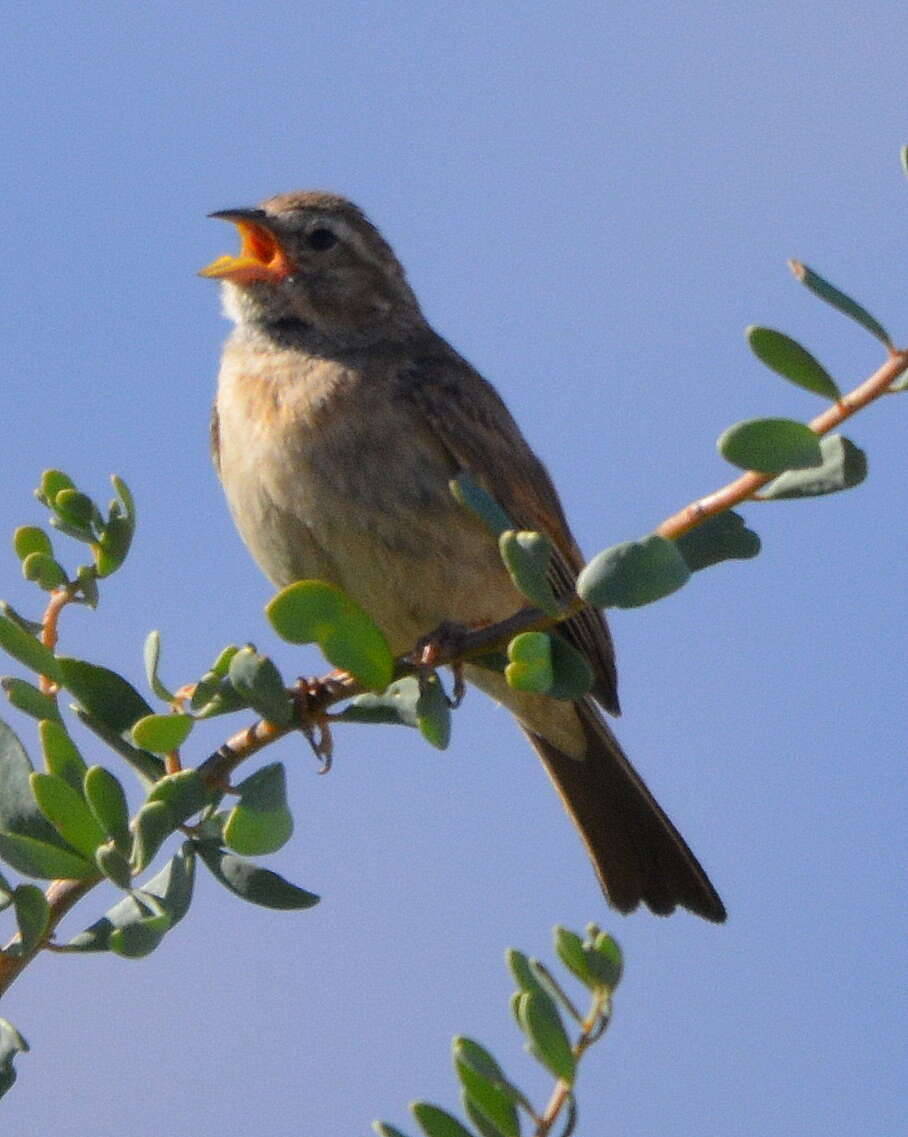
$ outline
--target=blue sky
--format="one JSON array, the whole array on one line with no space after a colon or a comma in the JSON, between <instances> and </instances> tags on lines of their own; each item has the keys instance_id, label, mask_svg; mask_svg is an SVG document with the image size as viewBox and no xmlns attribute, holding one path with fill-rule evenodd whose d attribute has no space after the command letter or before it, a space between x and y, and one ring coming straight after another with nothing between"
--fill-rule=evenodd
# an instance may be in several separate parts
<instances>
[{"instance_id":1,"label":"blue sky","mask_svg":"<svg viewBox=\"0 0 908 1137\"><path fill-rule=\"evenodd\" d=\"M908 20L900 3L535 4L193 3L59 5L35 1L6 9L2 67L6 250L3 260L4 446L0 532L41 518L30 496L42 467L60 466L101 497L115 470L137 493L142 522L131 564L107 586L98 613L75 612L64 626L64 650L105 660L141 682L141 645L150 627L162 630L165 677L175 683L198 676L223 643L253 640L291 674L319 670L316 657L275 642L260 613L270 591L235 536L206 452L208 412L225 326L213 286L193 274L234 240L204 215L298 187L334 189L358 200L393 243L432 322L499 387L557 481L578 537L588 552L647 531L689 499L729 479L713 441L729 422L761 414L813 416L820 402L775 378L748 355L741 330L757 321L803 340L847 388L882 362L878 344L794 284L784 261L797 256L861 298L902 343L907 189L896 155L908 132L902 51ZM273 863L325 899L315 911L286 915L243 906L203 878L191 915L146 962L47 957L20 979L2 1008L33 1043L4 1112L6 1133L248 1134L365 1134L376 1115L411 1129L404 1107L415 1096L456 1105L448 1043L460 1032L482 1039L538 1099L549 1089L524 1058L507 1009L506 945L547 954L552 924L598 920L622 942L628 965L612 1029L582 1070L580 1134L893 1134L904 1111L905 766L904 403L891 398L859 417L847 432L870 453L871 479L850 495L747 509L765 544L758 560L714 569L662 604L614 618L622 676L621 740L709 870L731 913L728 925L611 914L536 761L504 713L472 694L456 717L453 745L441 755L404 730L339 730L334 772L320 779L305 744L291 739L270 755L288 762L298 833ZM0 593L20 608L35 609L10 552ZM69 925L89 924L106 902L96 896Z\"/></svg>"}]
</instances>

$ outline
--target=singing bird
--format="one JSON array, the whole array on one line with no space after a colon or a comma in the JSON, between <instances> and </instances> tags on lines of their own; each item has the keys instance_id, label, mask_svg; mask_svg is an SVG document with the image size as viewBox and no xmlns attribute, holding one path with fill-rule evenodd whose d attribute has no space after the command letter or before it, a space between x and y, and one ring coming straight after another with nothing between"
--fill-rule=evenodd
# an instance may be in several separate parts
<instances>
[{"instance_id":1,"label":"singing bird","mask_svg":"<svg viewBox=\"0 0 908 1137\"><path fill-rule=\"evenodd\" d=\"M210 215L236 224L242 245L238 254L221 256L200 273L222 282L224 312L236 324L224 347L212 428L214 458L236 525L258 564L277 587L316 577L340 587L378 622L395 654L405 653L445 622L476 627L508 617L525 604L503 566L494 534L450 494L450 480L464 472L497 500L518 528L543 532L553 544L552 581L557 593L567 594L584 562L549 476L494 388L429 325L391 247L358 207L331 192L305 191L274 196L255 208L227 209ZM599 709L619 713L613 645L600 613L586 608L560 628L591 664L596 679L589 695L574 702L512 690L499 672L467 664L464 677L511 710L534 747L586 845L608 901L624 913L643 903L660 916L682 906L714 922L725 920L725 908L703 869L626 757Z\"/></svg>"}]
</instances>

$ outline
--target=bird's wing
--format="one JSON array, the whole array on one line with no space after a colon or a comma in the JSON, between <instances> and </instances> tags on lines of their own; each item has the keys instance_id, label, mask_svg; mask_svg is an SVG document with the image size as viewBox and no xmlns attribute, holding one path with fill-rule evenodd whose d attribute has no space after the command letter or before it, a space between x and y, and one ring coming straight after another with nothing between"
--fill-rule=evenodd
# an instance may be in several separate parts
<instances>
[{"instance_id":1,"label":"bird's wing","mask_svg":"<svg viewBox=\"0 0 908 1137\"><path fill-rule=\"evenodd\" d=\"M576 577L585 562L569 528L558 496L548 472L532 451L500 397L489 383L443 341L418 356L398 375L404 397L414 406L452 459L453 468L467 472L492 495L519 528L543 532L554 544L550 575L557 596L572 592ZM617 679L612 640L605 621L597 610L586 609L560 626L564 634L594 667L596 678L592 693L606 709L618 715Z\"/></svg>"}]
</instances>

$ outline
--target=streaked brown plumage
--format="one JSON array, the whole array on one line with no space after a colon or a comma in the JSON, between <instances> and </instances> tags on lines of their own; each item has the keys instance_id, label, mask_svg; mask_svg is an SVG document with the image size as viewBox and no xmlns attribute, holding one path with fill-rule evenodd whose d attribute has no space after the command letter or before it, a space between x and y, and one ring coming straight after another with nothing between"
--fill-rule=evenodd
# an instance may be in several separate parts
<instances>
[{"instance_id":1,"label":"streaked brown plumage","mask_svg":"<svg viewBox=\"0 0 908 1137\"><path fill-rule=\"evenodd\" d=\"M237 324L224 349L213 426L215 460L238 530L265 573L280 587L300 578L322 577L344 589L380 623L395 653L404 652L446 620L472 626L503 619L523 604L505 571L492 533L451 498L448 480L465 470L497 499L518 526L545 532L556 547L552 582L568 590L583 562L550 479L494 389L427 324L393 251L357 207L334 194L303 192L273 197L256 210L230 210L215 215L237 223L242 239L241 253L214 261L202 274L224 280L225 311ZM609 901L623 912L643 902L660 915L681 905L713 921L725 919L725 909L701 867L630 764L592 700L614 713L619 712L612 640L600 615L588 609L564 626L564 632L591 662L597 679L591 696L574 703L515 692L495 673L468 665L466 677L515 712L583 837Z\"/></svg>"}]
</instances>

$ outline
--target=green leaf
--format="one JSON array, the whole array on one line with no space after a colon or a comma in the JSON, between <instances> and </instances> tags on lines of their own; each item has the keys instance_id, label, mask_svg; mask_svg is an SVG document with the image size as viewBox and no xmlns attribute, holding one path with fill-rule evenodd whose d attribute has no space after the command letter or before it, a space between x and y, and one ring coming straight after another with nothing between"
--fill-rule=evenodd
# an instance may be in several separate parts
<instances>
[{"instance_id":1,"label":"green leaf","mask_svg":"<svg viewBox=\"0 0 908 1137\"><path fill-rule=\"evenodd\" d=\"M74 484L71 478L62 471L55 469L48 469L43 472L39 488L35 491L35 495L43 504L53 507L57 494L66 489L74 488Z\"/></svg>"},{"instance_id":2,"label":"green leaf","mask_svg":"<svg viewBox=\"0 0 908 1137\"><path fill-rule=\"evenodd\" d=\"M59 709L55 700L52 696L44 694L39 688L25 680L15 677L3 677L0 681L0 685L6 694L11 704L19 710L35 719L61 721Z\"/></svg>"},{"instance_id":3,"label":"green leaf","mask_svg":"<svg viewBox=\"0 0 908 1137\"><path fill-rule=\"evenodd\" d=\"M420 696L419 683L415 676L407 676L389 685L382 694L366 693L354 698L337 717L347 722L403 725L415 728L419 727L419 718L417 708Z\"/></svg>"},{"instance_id":4,"label":"green leaf","mask_svg":"<svg viewBox=\"0 0 908 1137\"><path fill-rule=\"evenodd\" d=\"M125 958L136 959L145 957L158 946L171 927L171 920L167 912L148 902L151 898L146 898L141 891L135 891L133 898L143 914L140 918L112 930L108 942L108 949Z\"/></svg>"},{"instance_id":5,"label":"green leaf","mask_svg":"<svg viewBox=\"0 0 908 1137\"><path fill-rule=\"evenodd\" d=\"M532 1051L552 1074L570 1084L573 1082L576 1070L576 1061L560 1015L554 1002L548 995L541 992L523 992L518 1003L518 1018L520 1025L527 1037Z\"/></svg>"},{"instance_id":6,"label":"green leaf","mask_svg":"<svg viewBox=\"0 0 908 1137\"><path fill-rule=\"evenodd\" d=\"M81 793L86 766L81 754L66 729L60 721L44 720L39 723L39 736L43 752L46 771L63 779L75 790Z\"/></svg>"},{"instance_id":7,"label":"green leaf","mask_svg":"<svg viewBox=\"0 0 908 1137\"><path fill-rule=\"evenodd\" d=\"M96 765L86 770L84 777L84 793L88 806L107 837L111 839L122 854L129 854L132 840L129 829L129 813L125 792L119 780L104 767Z\"/></svg>"},{"instance_id":8,"label":"green leaf","mask_svg":"<svg viewBox=\"0 0 908 1137\"><path fill-rule=\"evenodd\" d=\"M23 560L32 553L41 553L49 556L53 556L53 549L49 536L42 528L31 526L21 526L15 530L13 537L13 545L17 556Z\"/></svg>"},{"instance_id":9,"label":"green leaf","mask_svg":"<svg viewBox=\"0 0 908 1137\"><path fill-rule=\"evenodd\" d=\"M120 733L114 730L87 712L76 708L76 714L79 720L116 752L124 758L142 778L150 782L158 780L166 771L162 760L149 752L134 747L124 739Z\"/></svg>"},{"instance_id":10,"label":"green leaf","mask_svg":"<svg viewBox=\"0 0 908 1137\"><path fill-rule=\"evenodd\" d=\"M0 611L3 615L14 623L23 631L34 637L40 636L44 625L39 621L30 620L19 613L10 605L4 601L0 601Z\"/></svg>"},{"instance_id":11,"label":"green leaf","mask_svg":"<svg viewBox=\"0 0 908 1137\"><path fill-rule=\"evenodd\" d=\"M98 868L112 883L125 890L131 889L133 873L130 861L113 843L107 843L100 846L95 852L94 859Z\"/></svg>"},{"instance_id":12,"label":"green leaf","mask_svg":"<svg viewBox=\"0 0 908 1137\"><path fill-rule=\"evenodd\" d=\"M552 553L551 541L538 532L506 530L499 538L499 548L502 559L516 588L534 605L550 615L556 615L559 608L548 578Z\"/></svg>"},{"instance_id":13,"label":"green leaf","mask_svg":"<svg viewBox=\"0 0 908 1137\"><path fill-rule=\"evenodd\" d=\"M142 872L153 859L165 841L177 828L179 824L164 801L145 802L132 821L133 839L131 863L135 872Z\"/></svg>"},{"instance_id":14,"label":"green leaf","mask_svg":"<svg viewBox=\"0 0 908 1137\"><path fill-rule=\"evenodd\" d=\"M110 479L116 495L116 500L110 503L110 513L122 516L134 526L136 521L136 509L133 495L124 480L117 475L112 475Z\"/></svg>"},{"instance_id":15,"label":"green leaf","mask_svg":"<svg viewBox=\"0 0 908 1137\"><path fill-rule=\"evenodd\" d=\"M463 472L449 482L449 489L457 503L473 512L498 538L507 530L513 530L514 526L507 514L489 493L478 485L467 473Z\"/></svg>"},{"instance_id":16,"label":"green leaf","mask_svg":"<svg viewBox=\"0 0 908 1137\"><path fill-rule=\"evenodd\" d=\"M235 645L229 645L222 650L209 671L204 674L195 686L190 702L190 708L197 717L205 718L245 708L246 704L226 679L233 658L240 649Z\"/></svg>"},{"instance_id":17,"label":"green leaf","mask_svg":"<svg viewBox=\"0 0 908 1137\"><path fill-rule=\"evenodd\" d=\"M593 938L591 946L590 962L595 969L602 984L610 989L614 989L619 983L623 973L623 958L621 950L616 941L609 934L599 931Z\"/></svg>"},{"instance_id":18,"label":"green leaf","mask_svg":"<svg viewBox=\"0 0 908 1137\"><path fill-rule=\"evenodd\" d=\"M99 593L97 585L97 574L94 566L82 565L77 569L76 580L81 591L82 599L90 608L95 609L99 602Z\"/></svg>"},{"instance_id":19,"label":"green leaf","mask_svg":"<svg viewBox=\"0 0 908 1137\"><path fill-rule=\"evenodd\" d=\"M372 1128L378 1137L408 1137L404 1133L395 1127L387 1123L377 1120L372 1122Z\"/></svg>"},{"instance_id":20,"label":"green leaf","mask_svg":"<svg viewBox=\"0 0 908 1137\"><path fill-rule=\"evenodd\" d=\"M127 680L117 673L105 667L74 658L58 657L62 683L88 714L119 734L129 731L138 720L153 713L153 709Z\"/></svg>"},{"instance_id":21,"label":"green leaf","mask_svg":"<svg viewBox=\"0 0 908 1137\"><path fill-rule=\"evenodd\" d=\"M843 435L827 435L819 441L823 464L813 469L785 472L760 491L760 500L788 499L809 496L818 496L847 489L859 484L865 479L867 472L866 454Z\"/></svg>"},{"instance_id":22,"label":"green leaf","mask_svg":"<svg viewBox=\"0 0 908 1137\"><path fill-rule=\"evenodd\" d=\"M597 608L617 607L622 608L636 607L656 601L680 588L690 578L690 570L674 542L653 533L639 541L624 542L601 552L588 563L578 577L576 591L584 601Z\"/></svg>"},{"instance_id":23,"label":"green leaf","mask_svg":"<svg viewBox=\"0 0 908 1137\"><path fill-rule=\"evenodd\" d=\"M748 559L757 555L761 547L760 537L747 527L743 517L731 510L727 510L706 520L674 541L692 573L727 559Z\"/></svg>"},{"instance_id":24,"label":"green leaf","mask_svg":"<svg viewBox=\"0 0 908 1137\"><path fill-rule=\"evenodd\" d=\"M16 1079L16 1072L13 1066L13 1061L17 1053L29 1051L29 1045L20 1033L6 1019L0 1019L0 1098L12 1087Z\"/></svg>"},{"instance_id":25,"label":"green leaf","mask_svg":"<svg viewBox=\"0 0 908 1137\"><path fill-rule=\"evenodd\" d=\"M266 720L278 726L289 726L293 718L293 705L282 676L271 659L256 652L254 647L248 645L234 654L229 665L228 675L231 685L246 702L251 707Z\"/></svg>"},{"instance_id":26,"label":"green leaf","mask_svg":"<svg viewBox=\"0 0 908 1137\"><path fill-rule=\"evenodd\" d=\"M292 884L277 874L219 848L215 842L199 841L195 845L203 861L216 879L230 891L244 900L269 908L285 910L310 908L319 902L319 897Z\"/></svg>"},{"instance_id":27,"label":"green leaf","mask_svg":"<svg viewBox=\"0 0 908 1137\"><path fill-rule=\"evenodd\" d=\"M144 909L132 895L122 898L100 919L74 938L67 946L68 951L103 951L109 949L111 934L117 929L126 927L146 918L148 901L151 896L168 916L170 928L175 926L188 911L193 894L195 859L193 848L189 842L185 842L182 848L154 878L143 886L141 894L145 901Z\"/></svg>"},{"instance_id":28,"label":"green leaf","mask_svg":"<svg viewBox=\"0 0 908 1137\"><path fill-rule=\"evenodd\" d=\"M99 577L107 577L120 568L128 553L134 532L133 524L124 517L111 517L92 546L96 569Z\"/></svg>"},{"instance_id":29,"label":"green leaf","mask_svg":"<svg viewBox=\"0 0 908 1137\"><path fill-rule=\"evenodd\" d=\"M60 490L54 500L54 508L64 522L76 529L89 530L98 513L90 497L73 488Z\"/></svg>"},{"instance_id":30,"label":"green leaf","mask_svg":"<svg viewBox=\"0 0 908 1137\"><path fill-rule=\"evenodd\" d=\"M593 670L585 657L557 632L549 633L551 641L551 660L553 675L553 683L548 692L549 696L556 699L573 701L581 697L591 689L594 679Z\"/></svg>"},{"instance_id":31,"label":"green leaf","mask_svg":"<svg viewBox=\"0 0 908 1137\"><path fill-rule=\"evenodd\" d=\"M498 1127L494 1126L478 1108L466 1092L462 1089L461 1096L461 1104L468 1121L473 1125L479 1137L503 1137L502 1132Z\"/></svg>"},{"instance_id":32,"label":"green leaf","mask_svg":"<svg viewBox=\"0 0 908 1137\"><path fill-rule=\"evenodd\" d=\"M248 855L259 855L275 852L285 844L293 833L293 820L286 803L286 777L283 763L272 763L253 773L237 787L240 797L238 804L230 811L223 829L223 836L227 845L236 852Z\"/></svg>"},{"instance_id":33,"label":"green leaf","mask_svg":"<svg viewBox=\"0 0 908 1137\"><path fill-rule=\"evenodd\" d=\"M326 658L336 667L348 672L370 689L383 691L393 678L394 660L384 635L365 612L340 590L323 581L305 580L296 583L278 593L266 607L266 613L273 627L281 637L293 643L317 642Z\"/></svg>"},{"instance_id":34,"label":"green leaf","mask_svg":"<svg viewBox=\"0 0 908 1137\"><path fill-rule=\"evenodd\" d=\"M821 466L822 458L818 436L805 424L794 420L778 418L763 418L742 421L726 429L717 441L717 449L727 461L744 469L773 474L792 469L799 469Z\"/></svg>"},{"instance_id":35,"label":"green leaf","mask_svg":"<svg viewBox=\"0 0 908 1137\"><path fill-rule=\"evenodd\" d=\"M34 885L22 884L13 891L13 902L20 938L17 946L20 954L28 954L36 948L46 934L50 920L50 907L41 889Z\"/></svg>"},{"instance_id":36,"label":"green leaf","mask_svg":"<svg viewBox=\"0 0 908 1137\"><path fill-rule=\"evenodd\" d=\"M887 332L877 320L864 308L851 298L804 264L795 260L788 260L789 267L797 279L822 299L857 322L878 339L888 348L892 349L892 342Z\"/></svg>"},{"instance_id":37,"label":"green leaf","mask_svg":"<svg viewBox=\"0 0 908 1137\"><path fill-rule=\"evenodd\" d=\"M509 642L507 655L510 661L505 670L505 676L509 686L516 690L533 693L548 693L554 682L554 674L552 662L552 641L546 632L526 632L515 637Z\"/></svg>"},{"instance_id":38,"label":"green leaf","mask_svg":"<svg viewBox=\"0 0 908 1137\"><path fill-rule=\"evenodd\" d=\"M413 1115L426 1137L475 1137L452 1115L438 1107L426 1102L416 1102L411 1104L410 1108Z\"/></svg>"},{"instance_id":39,"label":"green leaf","mask_svg":"<svg viewBox=\"0 0 908 1137\"><path fill-rule=\"evenodd\" d=\"M444 751L449 744L451 731L451 711L443 686L437 674L434 673L424 679L416 707L419 731L432 746Z\"/></svg>"},{"instance_id":40,"label":"green leaf","mask_svg":"<svg viewBox=\"0 0 908 1137\"><path fill-rule=\"evenodd\" d=\"M556 926L554 933L555 950L564 965L586 986L592 988L598 985L598 978L592 974L587 957L587 951L580 936L564 927Z\"/></svg>"},{"instance_id":41,"label":"green leaf","mask_svg":"<svg viewBox=\"0 0 908 1137\"><path fill-rule=\"evenodd\" d=\"M56 659L51 651L41 642L24 631L11 620L0 615L0 646L10 655L28 668L59 683L59 672Z\"/></svg>"},{"instance_id":42,"label":"green leaf","mask_svg":"<svg viewBox=\"0 0 908 1137\"><path fill-rule=\"evenodd\" d=\"M574 933L562 927L555 927L555 947L560 959L579 980L591 989L602 988L613 990L618 984L622 975L623 963L621 951L615 940L605 933L597 931L593 936L583 940Z\"/></svg>"},{"instance_id":43,"label":"green leaf","mask_svg":"<svg viewBox=\"0 0 908 1137\"><path fill-rule=\"evenodd\" d=\"M211 793L198 770L193 768L188 768L160 778L149 791L147 803L160 802L166 804L172 815L176 825L181 824L200 810L210 801Z\"/></svg>"},{"instance_id":44,"label":"green leaf","mask_svg":"<svg viewBox=\"0 0 908 1137\"><path fill-rule=\"evenodd\" d=\"M85 861L82 857L55 844L50 844L32 837L8 832L0 832L0 858L25 875L43 879L89 879L97 874L94 864Z\"/></svg>"},{"instance_id":45,"label":"green leaf","mask_svg":"<svg viewBox=\"0 0 908 1137\"><path fill-rule=\"evenodd\" d=\"M41 811L67 843L85 858L93 860L96 849L105 842L107 836L81 795L65 780L52 774L33 772L30 777L32 791Z\"/></svg>"},{"instance_id":46,"label":"green leaf","mask_svg":"<svg viewBox=\"0 0 908 1137\"><path fill-rule=\"evenodd\" d=\"M0 831L30 837L47 844L55 845L62 850L69 848L40 810L32 792L30 777L33 772L32 763L14 732L4 723L0 722Z\"/></svg>"},{"instance_id":47,"label":"green leaf","mask_svg":"<svg viewBox=\"0 0 908 1137\"><path fill-rule=\"evenodd\" d=\"M68 578L64 569L52 556L38 552L32 552L22 562L22 572L25 579L37 583L40 588L46 591L52 591L66 583Z\"/></svg>"},{"instance_id":48,"label":"green leaf","mask_svg":"<svg viewBox=\"0 0 908 1137\"><path fill-rule=\"evenodd\" d=\"M182 746L191 732L195 721L191 715L183 713L153 714L139 719L132 728L131 734L133 742L138 746L153 753L168 754Z\"/></svg>"},{"instance_id":49,"label":"green leaf","mask_svg":"<svg viewBox=\"0 0 908 1137\"><path fill-rule=\"evenodd\" d=\"M158 672L161 651L160 634L157 630L151 630L146 638L143 653L147 680L151 689L157 697L166 702L171 703L175 702L175 696L163 683L160 679Z\"/></svg>"},{"instance_id":50,"label":"green leaf","mask_svg":"<svg viewBox=\"0 0 908 1137\"><path fill-rule=\"evenodd\" d=\"M509 949L506 953L506 961L510 971L521 992L532 993L538 992L545 995L544 991L532 970L528 957L522 952L516 949Z\"/></svg>"},{"instance_id":51,"label":"green leaf","mask_svg":"<svg viewBox=\"0 0 908 1137\"><path fill-rule=\"evenodd\" d=\"M470 1038L458 1037L453 1040L453 1056L456 1073L469 1100L503 1137L520 1137L520 1125L515 1103L515 1095L499 1065L487 1050Z\"/></svg>"},{"instance_id":52,"label":"green leaf","mask_svg":"<svg viewBox=\"0 0 908 1137\"><path fill-rule=\"evenodd\" d=\"M841 391L826 370L803 346L782 333L766 327L750 326L744 331L749 345L758 358L770 368L800 387L836 402L841 398Z\"/></svg>"}]
</instances>

